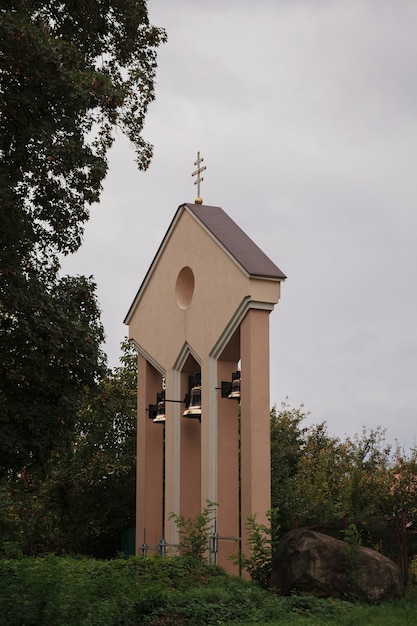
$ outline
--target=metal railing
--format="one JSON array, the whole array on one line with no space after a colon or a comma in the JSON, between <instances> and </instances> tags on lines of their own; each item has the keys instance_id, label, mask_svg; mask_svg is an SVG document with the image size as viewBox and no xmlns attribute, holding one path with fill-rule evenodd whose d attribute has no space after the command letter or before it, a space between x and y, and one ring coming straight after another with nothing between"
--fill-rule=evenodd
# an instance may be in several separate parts
<instances>
[{"instance_id":1,"label":"metal railing","mask_svg":"<svg viewBox=\"0 0 417 626\"><path fill-rule=\"evenodd\" d=\"M163 537L160 542L153 547L146 545L146 539L140 547L139 552L140 556L148 556L149 553L157 554L162 557L172 556L172 552L179 553L181 546L180 544L171 544L166 541ZM240 543L241 539L240 537L232 536L225 536L221 535L215 530L208 538L207 546L208 556L208 560L210 564L217 564L217 556L219 548L219 541L231 541Z\"/></svg>"}]
</instances>

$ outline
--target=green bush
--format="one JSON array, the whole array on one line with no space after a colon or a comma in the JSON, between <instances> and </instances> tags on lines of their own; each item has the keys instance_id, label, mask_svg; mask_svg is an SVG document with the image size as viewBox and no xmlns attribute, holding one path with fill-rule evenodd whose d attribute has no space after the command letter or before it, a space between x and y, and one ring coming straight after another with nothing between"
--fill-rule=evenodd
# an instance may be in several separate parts
<instances>
[{"instance_id":1,"label":"green bush","mask_svg":"<svg viewBox=\"0 0 417 626\"><path fill-rule=\"evenodd\" d=\"M205 507L202 512L193 517L188 518L181 514L171 513L169 518L173 520L179 531L179 547L183 555L189 555L203 561L207 560L207 553L209 545L209 539L214 527L213 525L218 504L208 500Z\"/></svg>"},{"instance_id":2,"label":"green bush","mask_svg":"<svg viewBox=\"0 0 417 626\"><path fill-rule=\"evenodd\" d=\"M279 509L271 509L267 514L269 525L260 524L256 520L256 515L249 516L245 525L248 535L247 546L249 557L242 550L230 557L232 561L235 565L239 565L241 571L246 569L252 580L256 582L262 587L268 589L272 567L272 559L277 547L280 529L278 521L279 513Z\"/></svg>"},{"instance_id":3,"label":"green bush","mask_svg":"<svg viewBox=\"0 0 417 626\"><path fill-rule=\"evenodd\" d=\"M45 556L38 558L22 558L14 560L0 560L0 626L192 626L272 624L310 625L344 624L389 626L394 623L411 626L415 621L417 598L411 597L379 607L370 607L333 600L322 600L306 595L295 595L284 598L271 591L263 590L258 584L227 575L221 568L190 557L176 557L164 559L156 556L123 558L112 561L99 561L85 558Z\"/></svg>"}]
</instances>

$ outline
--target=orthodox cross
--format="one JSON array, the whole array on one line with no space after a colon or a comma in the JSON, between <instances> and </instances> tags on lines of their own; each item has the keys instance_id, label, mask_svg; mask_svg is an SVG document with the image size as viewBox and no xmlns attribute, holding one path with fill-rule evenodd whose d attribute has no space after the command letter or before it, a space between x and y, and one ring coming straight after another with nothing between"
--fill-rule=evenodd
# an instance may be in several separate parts
<instances>
[{"instance_id":1,"label":"orthodox cross","mask_svg":"<svg viewBox=\"0 0 417 626\"><path fill-rule=\"evenodd\" d=\"M206 171L206 166L200 167L201 162L204 160L201 156L200 158L200 153L198 150L197 155L197 159L194 163L197 167L197 168L192 174L192 176L197 176L196 180L194 182L197 186L197 196L195 199L195 203L200 204L203 202L201 197L200 196L200 183L205 179L199 175L202 173L205 169Z\"/></svg>"}]
</instances>

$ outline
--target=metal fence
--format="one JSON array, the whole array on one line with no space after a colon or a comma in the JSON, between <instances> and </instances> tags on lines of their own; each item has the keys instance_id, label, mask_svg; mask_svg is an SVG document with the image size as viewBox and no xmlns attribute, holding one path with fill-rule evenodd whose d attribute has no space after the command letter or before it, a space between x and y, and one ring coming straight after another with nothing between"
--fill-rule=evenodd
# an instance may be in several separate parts
<instances>
[{"instance_id":1,"label":"metal fence","mask_svg":"<svg viewBox=\"0 0 417 626\"><path fill-rule=\"evenodd\" d=\"M163 537L160 542L154 546L150 546L146 544L146 540L140 547L138 553L142 556L147 556L150 554L157 554L162 557L179 555L182 547L180 544L169 544ZM208 562L212 564L217 564L217 557L219 546L219 542L224 541L232 541L238 544L236 550L238 551L241 541L241 537L226 536L220 535L216 530L209 535L207 543Z\"/></svg>"},{"instance_id":2,"label":"metal fence","mask_svg":"<svg viewBox=\"0 0 417 626\"><path fill-rule=\"evenodd\" d=\"M408 577L409 565L412 559L417 553L417 531L407 519L406 511L402 510L392 517L372 517L357 519L352 519L345 517L322 524L308 526L309 529L343 539L350 524L354 524L361 535L362 545L377 550L398 564L401 568L406 578ZM294 518L294 527L298 527L298 521Z\"/></svg>"}]
</instances>

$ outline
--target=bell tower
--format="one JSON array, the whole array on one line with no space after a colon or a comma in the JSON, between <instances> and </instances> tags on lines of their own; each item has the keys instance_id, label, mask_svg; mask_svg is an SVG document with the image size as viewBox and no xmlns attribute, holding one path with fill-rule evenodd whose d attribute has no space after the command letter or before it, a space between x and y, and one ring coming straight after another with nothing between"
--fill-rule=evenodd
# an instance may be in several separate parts
<instances>
[{"instance_id":1,"label":"bell tower","mask_svg":"<svg viewBox=\"0 0 417 626\"><path fill-rule=\"evenodd\" d=\"M269 315L279 301L281 283L286 276L220 207L203 205L198 188L196 204L182 204L176 212L125 319L130 337L138 349L138 410L136 554L140 554L143 546L174 546L178 543L177 528L169 517L171 512L190 518L201 512L208 501L217 503L216 546L212 559L232 573L238 573L227 557L246 544L244 522L254 513L260 523L267 523L266 515L270 507L270 476ZM202 159L198 153L196 174L199 188Z\"/></svg>"}]
</instances>

